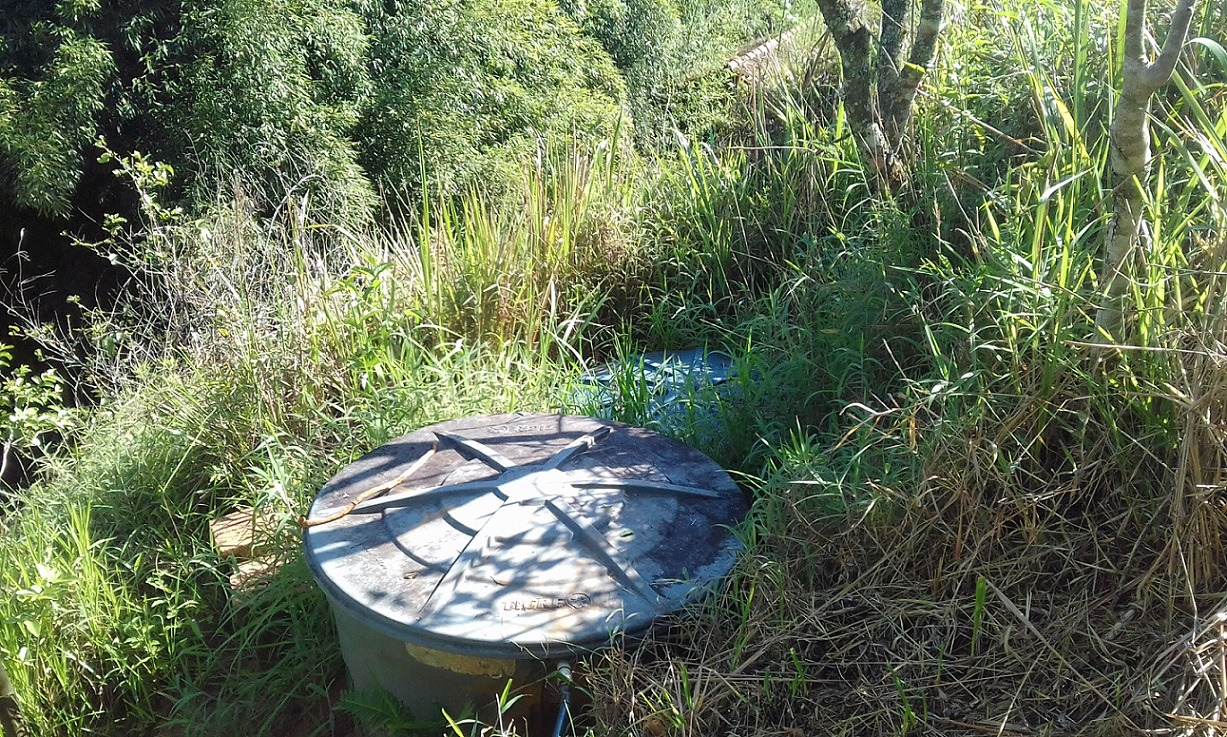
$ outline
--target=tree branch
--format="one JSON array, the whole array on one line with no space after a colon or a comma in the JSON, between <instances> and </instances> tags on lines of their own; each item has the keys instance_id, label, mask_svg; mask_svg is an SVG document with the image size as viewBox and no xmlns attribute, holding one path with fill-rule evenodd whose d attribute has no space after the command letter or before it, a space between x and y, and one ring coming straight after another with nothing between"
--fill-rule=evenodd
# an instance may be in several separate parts
<instances>
[{"instance_id":1,"label":"tree branch","mask_svg":"<svg viewBox=\"0 0 1227 737\"><path fill-rule=\"evenodd\" d=\"M892 142L897 145L901 139L912 114L914 101L919 85L933 62L936 53L937 41L943 22L945 0L922 0L919 20L907 64L900 72L889 104L888 129Z\"/></svg>"},{"instance_id":2,"label":"tree branch","mask_svg":"<svg viewBox=\"0 0 1227 737\"><path fill-rule=\"evenodd\" d=\"M1142 60L1143 55L1143 44L1142 40L1147 4L1147 0L1128 0L1126 15L1124 50L1126 59Z\"/></svg>"},{"instance_id":3,"label":"tree branch","mask_svg":"<svg viewBox=\"0 0 1227 737\"><path fill-rule=\"evenodd\" d=\"M881 0L882 13L881 28L879 36L880 46L878 62L878 100L885 101L893 99L903 60L905 36L905 22L910 0Z\"/></svg>"},{"instance_id":4,"label":"tree branch","mask_svg":"<svg viewBox=\"0 0 1227 737\"><path fill-rule=\"evenodd\" d=\"M846 120L875 186L896 193L908 179L910 171L902 142L912 115L913 104L920 84L933 60L942 23L945 0L920 0L920 10L914 33L909 33L909 16L915 0L881 0L883 17L877 39L877 60L874 64L873 33L866 19L865 0L815 0L839 53L843 78L843 101ZM903 58L906 52L910 54L906 63ZM909 35L915 38L909 45Z\"/></svg>"},{"instance_id":5,"label":"tree branch","mask_svg":"<svg viewBox=\"0 0 1227 737\"><path fill-rule=\"evenodd\" d=\"M1180 0L1160 56L1154 63L1148 63L1143 54L1146 0L1128 0L1124 44L1127 53L1122 61L1121 95L1118 100L1110 133L1110 159L1114 176L1113 199L1113 215L1106 232L1106 247L1100 277L1103 296L1096 318L1097 327L1117 341L1123 341L1126 314L1125 299L1134 276L1139 254L1143 253L1143 202L1150 159L1149 105L1152 95L1170 79L1186 38L1195 0Z\"/></svg>"},{"instance_id":6,"label":"tree branch","mask_svg":"<svg viewBox=\"0 0 1227 737\"><path fill-rule=\"evenodd\" d=\"M931 64L935 55L937 39L943 23L945 0L922 0L920 16L909 60L909 65L918 69L927 69ZM918 78L921 72L917 72Z\"/></svg>"},{"instance_id":7,"label":"tree branch","mask_svg":"<svg viewBox=\"0 0 1227 737\"><path fill-rule=\"evenodd\" d=\"M1153 88L1152 93L1170 80L1186 40L1193 13L1194 0L1181 0L1173 14L1167 37L1159 56L1155 61L1147 66L1145 74L1145 83Z\"/></svg>"},{"instance_id":8,"label":"tree branch","mask_svg":"<svg viewBox=\"0 0 1227 737\"><path fill-rule=\"evenodd\" d=\"M882 134L873 85L874 70L871 61L871 31L865 18L863 3L856 0L817 0L817 4L840 55L843 80L843 100L848 123L862 154L877 176L881 177L887 170L890 152Z\"/></svg>"}]
</instances>

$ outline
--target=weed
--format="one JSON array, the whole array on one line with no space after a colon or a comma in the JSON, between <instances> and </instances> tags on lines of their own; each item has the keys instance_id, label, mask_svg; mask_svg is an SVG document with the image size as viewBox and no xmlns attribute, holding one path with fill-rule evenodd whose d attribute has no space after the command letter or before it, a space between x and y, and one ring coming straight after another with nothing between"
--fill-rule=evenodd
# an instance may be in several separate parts
<instances>
[{"instance_id":1,"label":"weed","mask_svg":"<svg viewBox=\"0 0 1227 737\"><path fill-rule=\"evenodd\" d=\"M551 410L570 400L580 371L615 358L615 416L664 429L707 449L744 481L754 505L739 534L745 553L725 588L635 645L593 656L586 680L601 733L701 734L1079 732L1211 729L1220 709L1227 439L1224 435L1224 87L1213 41L1199 40L1175 90L1156 105L1156 191L1146 207L1151 239L1133 295L1137 342L1126 348L1100 345L1093 322L1106 197L1107 113L1115 85L1112 5L998 0L963 7L916 121L917 198L872 200L839 111L815 91L757 95L747 113L753 138L731 146L689 140L637 171L606 148L562 154L546 146L509 200L425 198L416 217L366 232L314 225L295 203L261 219L237 196L201 220L161 219L145 234L165 259L136 262L139 287L165 310L155 318L135 310L96 323L117 347L93 368L107 399L7 517L0 541L0 583L15 595L0 601L0 654L38 734L131 733L162 726L189 734L337 733L331 686L342 677L322 596L312 587L289 523L333 469L401 432L452 416L492 411ZM255 505L286 523L268 535L287 565L250 603L232 606L224 585L230 567L205 544L207 518L238 505ZM737 368L725 391L688 391L680 418L667 426L653 415L654 390L629 360L645 350L700 347L726 352ZM456 717L448 726L459 735L490 727Z\"/></svg>"}]
</instances>

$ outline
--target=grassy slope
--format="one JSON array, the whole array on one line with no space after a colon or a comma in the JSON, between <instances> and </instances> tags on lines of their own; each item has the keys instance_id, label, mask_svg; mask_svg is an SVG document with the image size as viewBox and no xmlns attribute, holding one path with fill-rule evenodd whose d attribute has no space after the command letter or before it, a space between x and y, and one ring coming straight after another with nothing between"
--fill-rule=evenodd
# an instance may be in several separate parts
<instances>
[{"instance_id":1,"label":"grassy slope","mask_svg":"<svg viewBox=\"0 0 1227 737\"><path fill-rule=\"evenodd\" d=\"M1191 732L1223 702L1216 618L1224 588L1223 425L1221 242L1202 240L1202 227L1222 228L1226 152L1221 88L1209 81L1165 96L1156 135L1169 152L1158 169L1147 288L1137 290L1139 350L1092 354L1095 258L1105 218L1105 123L1113 80L1102 51L1117 32L1109 7L1002 2L961 11L918 121L919 194L895 204L870 199L837 118L817 94L768 93L750 105L750 146L717 150L692 144L632 173L597 150L527 169L521 210L496 212L477 199L437 205L427 224L368 234L296 229L294 212L262 224L236 205L206 222L163 227L144 245L174 258L148 282L166 297L166 323L118 342L113 398L90 417L5 524L0 551L0 649L37 734L329 734L343 726L328 711L329 689L340 674L322 601L297 558L293 520L325 477L355 455L415 426L471 412L560 409L584 357L699 344L730 349L745 368L741 391L709 401L729 431L715 438L698 425L671 429L742 473L755 497L745 560L721 598L654 644L597 658L587 675L597 732L670 734L1078 732L1112 734L1168 725ZM227 604L227 566L208 549L205 520L238 504L253 504L280 519L288 567L265 593L239 608ZM619 416L641 422L644 409L628 391ZM1203 81L1227 74L1202 60ZM807 123L810 104L830 125Z\"/></svg>"}]
</instances>

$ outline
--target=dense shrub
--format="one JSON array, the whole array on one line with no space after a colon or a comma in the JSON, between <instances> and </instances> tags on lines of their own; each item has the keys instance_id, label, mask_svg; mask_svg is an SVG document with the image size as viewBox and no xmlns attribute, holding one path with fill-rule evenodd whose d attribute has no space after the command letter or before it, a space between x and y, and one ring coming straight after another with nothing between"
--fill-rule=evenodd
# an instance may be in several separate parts
<instances>
[{"instance_id":1,"label":"dense shrub","mask_svg":"<svg viewBox=\"0 0 1227 737\"><path fill-rule=\"evenodd\" d=\"M674 129L707 137L734 116L735 104L724 65L744 47L795 26L801 19L813 13L812 1L780 2L756 0L558 0L565 11L579 23L586 34L600 41L626 79L630 108L639 145L657 149L672 146Z\"/></svg>"},{"instance_id":2,"label":"dense shrub","mask_svg":"<svg viewBox=\"0 0 1227 737\"><path fill-rule=\"evenodd\" d=\"M88 145L99 132L95 117L105 104L106 87L114 72L114 60L106 45L69 27L39 23L23 24L15 18L9 22L25 31L18 37L0 42L0 173L0 195L17 204L47 213L65 212L80 175L79 151Z\"/></svg>"},{"instance_id":3,"label":"dense shrub","mask_svg":"<svg viewBox=\"0 0 1227 737\"><path fill-rule=\"evenodd\" d=\"M239 180L260 205L273 209L286 195L313 200L310 210L323 220L350 221L368 216L376 188L397 201L414 198L424 176L453 192L475 183L505 184L515 177L519 161L546 140L605 139L619 126L638 130L638 143L670 139L672 128L727 108L724 81L712 75L741 44L795 22L792 6L764 0L446 0L302 0L182 0L170 4L143 0L105 5L94 0L61 0L12 7L0 23L0 199L54 217L81 211L101 221L99 179L79 188L99 135L119 154L140 151L175 168L181 196L198 205Z\"/></svg>"},{"instance_id":4,"label":"dense shrub","mask_svg":"<svg viewBox=\"0 0 1227 737\"><path fill-rule=\"evenodd\" d=\"M622 114L626 87L607 53L550 0L434 0L425 3L307 1L193 0L171 4L140 1L106 8L83 0L63 0L57 4L30 4L5 15L0 32L0 166L6 174L0 198L47 215L65 216L77 208L101 216L95 192L75 192L96 138L105 133L109 149L122 153L138 150L174 166L186 199L198 204L240 180L259 203L271 208L287 195L309 195L318 218L347 222L365 216L374 200L372 183L396 192L419 183L422 161L429 161L430 175L455 184L495 178L542 136L609 136Z\"/></svg>"},{"instance_id":5,"label":"dense shrub","mask_svg":"<svg viewBox=\"0 0 1227 737\"><path fill-rule=\"evenodd\" d=\"M585 32L601 42L616 64L627 75L628 81L635 88L649 87L666 73L681 32L678 12L671 0L563 0L563 6L583 27Z\"/></svg>"},{"instance_id":6,"label":"dense shrub","mask_svg":"<svg viewBox=\"0 0 1227 737\"><path fill-rule=\"evenodd\" d=\"M298 2L253 0L198 0L184 4L181 32L162 49L172 61L160 67L154 81L165 106L159 115L161 154L207 175L196 180L194 195L212 196L218 181L236 177L261 189L274 204L288 190L304 188L315 196L322 216L343 222L361 214L370 203L370 186L359 166L350 134L358 119L360 105L370 86L366 65L367 39L361 18L332 0Z\"/></svg>"},{"instance_id":7,"label":"dense shrub","mask_svg":"<svg viewBox=\"0 0 1227 737\"><path fill-rule=\"evenodd\" d=\"M357 134L364 165L381 187L396 195L417 188L424 173L450 191L475 182L503 182L515 174L517 158L534 147L538 137L609 137L618 123L626 86L606 53L549 0L429 0L425 2L370 3L364 10L373 40L370 57L374 90L365 106Z\"/></svg>"}]
</instances>

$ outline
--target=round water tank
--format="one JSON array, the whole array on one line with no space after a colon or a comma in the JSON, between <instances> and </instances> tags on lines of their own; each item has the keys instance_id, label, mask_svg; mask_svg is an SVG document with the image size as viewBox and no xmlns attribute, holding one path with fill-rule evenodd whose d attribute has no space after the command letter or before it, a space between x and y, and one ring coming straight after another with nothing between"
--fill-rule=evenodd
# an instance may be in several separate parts
<instances>
[{"instance_id":1,"label":"round water tank","mask_svg":"<svg viewBox=\"0 0 1227 737\"><path fill-rule=\"evenodd\" d=\"M324 486L311 508L304 541L308 565L332 605L344 658L355 689L387 689L421 718L437 717L441 706L454 715L467 704L488 705L510 679L532 693L554 662L598 649L621 637L640 635L663 616L676 611L730 571L740 545L730 529L748 510L743 495L724 470L694 448L643 429L587 417L508 414L466 418L431 426L389 442L345 468Z\"/></svg>"}]
</instances>

